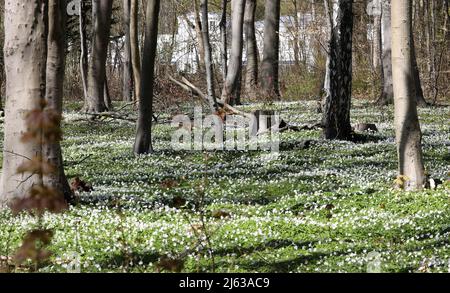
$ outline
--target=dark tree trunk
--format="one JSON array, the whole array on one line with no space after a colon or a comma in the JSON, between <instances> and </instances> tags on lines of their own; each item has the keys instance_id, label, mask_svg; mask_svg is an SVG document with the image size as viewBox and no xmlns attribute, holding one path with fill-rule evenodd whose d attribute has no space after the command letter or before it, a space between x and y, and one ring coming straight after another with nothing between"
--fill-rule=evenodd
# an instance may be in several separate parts
<instances>
[{"instance_id":1,"label":"dark tree trunk","mask_svg":"<svg viewBox=\"0 0 450 293\"><path fill-rule=\"evenodd\" d=\"M323 117L324 135L325 139L349 139L351 136L350 114L352 81L352 44L353 22L352 0L339 0L333 4L333 17L334 21L333 26L330 45L331 60L330 61L330 94L325 104Z\"/></svg>"},{"instance_id":2,"label":"dark tree trunk","mask_svg":"<svg viewBox=\"0 0 450 293\"><path fill-rule=\"evenodd\" d=\"M136 137L134 147L135 154L145 154L153 152L152 143L152 134L151 130L152 126L153 106L153 91L154 67L156 55L158 31L158 22L160 6L160 0L147 0L146 19L145 38L142 62L142 78L140 95L139 100L139 108L137 126Z\"/></svg>"},{"instance_id":3,"label":"dark tree trunk","mask_svg":"<svg viewBox=\"0 0 450 293\"><path fill-rule=\"evenodd\" d=\"M123 0L124 10L124 20L125 36L123 70L123 83L122 87L123 93L123 100L128 102L132 101L132 73L131 54L130 31L130 12L131 0Z\"/></svg>"},{"instance_id":4,"label":"dark tree trunk","mask_svg":"<svg viewBox=\"0 0 450 293\"><path fill-rule=\"evenodd\" d=\"M212 49L210 43L209 29L208 14L208 7L207 0L200 0L201 17L202 21L203 46L205 51L204 54L204 59L205 57L204 63L206 71L207 87L207 95L210 106L211 112L216 112L218 109L215 92L214 83L214 77L212 55Z\"/></svg>"},{"instance_id":5,"label":"dark tree trunk","mask_svg":"<svg viewBox=\"0 0 450 293\"><path fill-rule=\"evenodd\" d=\"M257 94L256 90L258 78L258 51L255 32L255 20L256 4L256 0L246 0L245 14L244 19L244 28L246 39L245 38L247 58L246 75L246 89L247 93L251 98L255 98Z\"/></svg>"},{"instance_id":6,"label":"dark tree trunk","mask_svg":"<svg viewBox=\"0 0 450 293\"><path fill-rule=\"evenodd\" d=\"M260 84L262 88L268 96L278 99L280 97L279 86L279 41L280 11L280 0L266 0L265 5L265 22L264 37L263 58L261 64L260 77L261 79Z\"/></svg>"},{"instance_id":7,"label":"dark tree trunk","mask_svg":"<svg viewBox=\"0 0 450 293\"><path fill-rule=\"evenodd\" d=\"M88 82L87 78L88 72L88 50L86 36L86 12L85 10L84 1L80 1L79 20L80 47L81 48L80 57L80 71L82 82L83 91L85 106L87 106L88 102Z\"/></svg>"},{"instance_id":8,"label":"dark tree trunk","mask_svg":"<svg viewBox=\"0 0 450 293\"><path fill-rule=\"evenodd\" d=\"M240 91L240 82L242 67L243 36L243 25L245 5L245 0L232 0L232 41L230 59L227 76L223 87L221 101L232 105L239 103Z\"/></svg>"},{"instance_id":9,"label":"dark tree trunk","mask_svg":"<svg viewBox=\"0 0 450 293\"><path fill-rule=\"evenodd\" d=\"M107 110L107 108L104 102L104 88L106 69L107 54L108 50L112 11L112 1L104 1L92 0L93 18L93 22L92 45L90 62L89 66L88 99L86 110L88 112L103 112Z\"/></svg>"},{"instance_id":10,"label":"dark tree trunk","mask_svg":"<svg viewBox=\"0 0 450 293\"><path fill-rule=\"evenodd\" d=\"M411 42L412 50L411 54L412 64L414 83L414 92L418 106L422 106L423 107L427 106L427 103L424 97L423 89L422 88L419 70L416 57L414 37L412 31L411 32Z\"/></svg>"},{"instance_id":11,"label":"dark tree trunk","mask_svg":"<svg viewBox=\"0 0 450 293\"><path fill-rule=\"evenodd\" d=\"M62 109L64 86L65 60L66 19L66 0L49 0L49 5L48 12L49 16L48 23L47 55L46 76L46 96L47 108L56 112L57 114L62 115ZM64 172L62 152L59 142L43 146L43 156L47 159L49 163L57 167L56 171L44 177L44 184L47 186L54 186L63 193L66 200L70 200L72 195L71 190Z\"/></svg>"},{"instance_id":12,"label":"dark tree trunk","mask_svg":"<svg viewBox=\"0 0 450 293\"><path fill-rule=\"evenodd\" d=\"M221 38L221 48L222 68L222 72L223 78L225 81L227 74L228 59L227 46L227 6L228 0L222 0L222 12L220 24L219 23Z\"/></svg>"}]
</instances>

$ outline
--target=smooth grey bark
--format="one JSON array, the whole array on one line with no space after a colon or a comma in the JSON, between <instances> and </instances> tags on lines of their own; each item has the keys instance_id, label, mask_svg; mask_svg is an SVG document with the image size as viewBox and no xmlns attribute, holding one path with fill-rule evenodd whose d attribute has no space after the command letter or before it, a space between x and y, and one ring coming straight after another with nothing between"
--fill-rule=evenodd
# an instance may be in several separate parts
<instances>
[{"instance_id":1,"label":"smooth grey bark","mask_svg":"<svg viewBox=\"0 0 450 293\"><path fill-rule=\"evenodd\" d=\"M113 110L113 106L112 101L110 94L108 82L107 76L105 73L104 83L103 96L105 105L108 110Z\"/></svg>"},{"instance_id":2,"label":"smooth grey bark","mask_svg":"<svg viewBox=\"0 0 450 293\"><path fill-rule=\"evenodd\" d=\"M110 37L110 32L112 12L112 1L92 0L93 31L92 32L92 44L88 75L88 102L85 108L86 112L94 113L101 112L108 110L104 100L104 92L107 55Z\"/></svg>"},{"instance_id":3,"label":"smooth grey bark","mask_svg":"<svg viewBox=\"0 0 450 293\"><path fill-rule=\"evenodd\" d=\"M47 57L47 8L45 2L37 0L21 0L19 1L5 1L4 24L5 33L4 56L6 79L6 93L2 172L0 184L0 205L3 207L13 199L27 196L30 188L36 184L42 184L43 180L41 175L25 173L17 173L18 167L37 155L42 155L42 144L35 141L21 142L22 134L28 130L25 119L26 114L33 110L42 108L42 103L45 99L45 93Z\"/></svg>"},{"instance_id":4,"label":"smooth grey bark","mask_svg":"<svg viewBox=\"0 0 450 293\"><path fill-rule=\"evenodd\" d=\"M255 98L257 94L256 92L257 88L258 80L258 51L256 38L255 31L255 20L256 4L256 0L246 0L245 12L244 19L245 43L246 47L247 61L246 71L245 86L247 93L251 98Z\"/></svg>"},{"instance_id":5,"label":"smooth grey bark","mask_svg":"<svg viewBox=\"0 0 450 293\"><path fill-rule=\"evenodd\" d=\"M322 112L324 111L324 107L327 100L330 94L330 58L331 60L330 53L330 47L332 27L333 20L332 19L332 14L330 6L329 0L324 0L325 18L326 16L327 37L325 49L326 59L325 70L325 74L323 84L323 90L324 94L321 103Z\"/></svg>"},{"instance_id":6,"label":"smooth grey bark","mask_svg":"<svg viewBox=\"0 0 450 293\"><path fill-rule=\"evenodd\" d=\"M198 42L198 54L199 52L198 61L198 65L201 72L205 71L205 62L204 64L205 59L206 49L204 46L205 43L204 38L202 31L202 24L200 16L198 0L192 0L192 3L194 11L194 16L195 30Z\"/></svg>"},{"instance_id":7,"label":"smooth grey bark","mask_svg":"<svg viewBox=\"0 0 450 293\"><path fill-rule=\"evenodd\" d=\"M86 18L84 6L84 1L80 1L79 12L79 23L80 45L81 50L80 57L80 71L85 105L87 105L88 101L88 83L87 79L88 71L88 52L86 36Z\"/></svg>"},{"instance_id":8,"label":"smooth grey bark","mask_svg":"<svg viewBox=\"0 0 450 293\"><path fill-rule=\"evenodd\" d=\"M222 0L222 9L221 20L219 24L221 39L221 50L222 68L222 72L223 78L225 81L227 74L228 61L227 42L227 8L228 0Z\"/></svg>"},{"instance_id":9,"label":"smooth grey bark","mask_svg":"<svg viewBox=\"0 0 450 293\"><path fill-rule=\"evenodd\" d=\"M399 175L404 183L402 187L408 190L422 189L425 182L424 168L421 141L422 136L417 111L417 101L415 97L414 78L414 65L411 61L413 57L414 50L412 36L412 5L410 0L396 0L392 2L392 52L394 99L395 111L395 124L397 148L399 165Z\"/></svg>"},{"instance_id":10,"label":"smooth grey bark","mask_svg":"<svg viewBox=\"0 0 450 293\"><path fill-rule=\"evenodd\" d=\"M322 123L324 127L323 135L327 139L342 139L344 140L351 139L350 111L352 86L352 45L353 23L353 0L333 0L333 25L330 44L330 93L325 102Z\"/></svg>"},{"instance_id":11,"label":"smooth grey bark","mask_svg":"<svg viewBox=\"0 0 450 293\"><path fill-rule=\"evenodd\" d=\"M65 63L66 27L66 0L48 0L48 27L47 50L46 79L46 92L45 96L47 104L46 108L52 110L59 115L62 115L62 109L64 86ZM45 186L50 186L62 192L66 200L71 200L72 194L71 190L64 172L62 152L60 142L43 145L43 157L51 164L56 167L56 171L46 175L44 181Z\"/></svg>"},{"instance_id":12,"label":"smooth grey bark","mask_svg":"<svg viewBox=\"0 0 450 293\"><path fill-rule=\"evenodd\" d=\"M267 96L278 99L280 97L279 86L279 44L280 8L280 0L266 0L265 5L265 18L263 54L260 71L260 85Z\"/></svg>"},{"instance_id":13,"label":"smooth grey bark","mask_svg":"<svg viewBox=\"0 0 450 293\"><path fill-rule=\"evenodd\" d=\"M132 73L131 54L130 31L130 19L131 11L130 13L131 4L131 0L123 0L124 12L123 20L124 24L125 35L124 44L124 51L123 70L122 93L124 101L132 101L132 78L133 80Z\"/></svg>"},{"instance_id":14,"label":"smooth grey bark","mask_svg":"<svg viewBox=\"0 0 450 293\"><path fill-rule=\"evenodd\" d=\"M374 19L373 24L374 27L373 32L373 51L372 62L373 70L378 74L381 64L381 55L382 55L381 51L382 45L381 46L382 41L381 30L382 16L380 15L374 15Z\"/></svg>"},{"instance_id":15,"label":"smooth grey bark","mask_svg":"<svg viewBox=\"0 0 450 293\"><path fill-rule=\"evenodd\" d=\"M134 98L137 102L140 96L141 82L141 62L139 40L139 31L138 27L139 27L138 17L139 5L138 0L131 0L131 6L130 11L131 9L130 22L130 36L131 58L132 66L133 70L132 74L133 76L134 94Z\"/></svg>"},{"instance_id":16,"label":"smooth grey bark","mask_svg":"<svg viewBox=\"0 0 450 293\"><path fill-rule=\"evenodd\" d=\"M202 24L203 46L205 51L204 54L204 62L206 74L207 88L207 95L210 106L210 108L213 113L217 111L218 107L215 93L214 82L214 76L212 56L212 50L210 42L209 28L208 13L208 0L200 0L200 8L201 12Z\"/></svg>"},{"instance_id":17,"label":"smooth grey bark","mask_svg":"<svg viewBox=\"0 0 450 293\"><path fill-rule=\"evenodd\" d=\"M392 28L391 24L392 20L390 7L393 1L389 0L383 0L383 15L382 19L383 25L382 24L383 33L382 31L383 45L383 56L382 60L383 64L383 90L376 104L385 105L392 104L394 101L393 97L392 78L392 61L391 54ZM419 71L416 58L413 32L411 30L411 42L413 50L411 53L411 61L413 70L412 74L414 82L414 95L419 106L425 106L427 105L422 88Z\"/></svg>"},{"instance_id":18,"label":"smooth grey bark","mask_svg":"<svg viewBox=\"0 0 450 293\"><path fill-rule=\"evenodd\" d=\"M147 0L146 15L145 38L142 62L142 80L139 101L139 107L137 124L136 137L134 147L134 153L138 155L150 153L153 151L152 144L152 128L153 106L154 70L157 46L159 12L160 8L160 0Z\"/></svg>"},{"instance_id":19,"label":"smooth grey bark","mask_svg":"<svg viewBox=\"0 0 450 293\"><path fill-rule=\"evenodd\" d=\"M381 32L382 38L382 56L381 60L382 64L383 77L382 82L382 89L381 94L378 100L377 99L377 104L382 105L387 105L393 103L393 91L392 70L392 66L391 25L391 0L383 0L382 5L382 21Z\"/></svg>"},{"instance_id":20,"label":"smooth grey bark","mask_svg":"<svg viewBox=\"0 0 450 293\"><path fill-rule=\"evenodd\" d=\"M221 98L222 102L232 105L239 103L240 90L240 82L242 67L243 38L243 24L245 8L245 0L232 0L232 39L230 57L227 76L223 88Z\"/></svg>"}]
</instances>

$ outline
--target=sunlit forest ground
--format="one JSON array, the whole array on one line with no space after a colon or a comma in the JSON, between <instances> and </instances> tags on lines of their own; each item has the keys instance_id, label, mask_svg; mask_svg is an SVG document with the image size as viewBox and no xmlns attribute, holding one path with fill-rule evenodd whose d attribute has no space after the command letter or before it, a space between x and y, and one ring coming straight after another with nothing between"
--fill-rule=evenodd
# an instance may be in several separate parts
<instances>
[{"instance_id":1,"label":"sunlit forest ground","mask_svg":"<svg viewBox=\"0 0 450 293\"><path fill-rule=\"evenodd\" d=\"M56 234L51 247L53 254L50 261L41 265L39 271L66 272L73 264L74 258L80 261L82 272L145 272L168 271L199 272L366 272L369 265L385 272L448 272L450 267L450 187L447 180L450 160L449 107L420 109L426 170L430 177L445 181L437 189L418 192L398 192L393 188L396 175L397 160L394 142L393 107L378 108L355 100L352 112L352 123L365 122L376 124L380 132L365 135L365 142L324 141L320 137L320 130L281 133L280 153L276 158L263 151L176 152L169 149L173 128L168 123L155 126L155 154L135 158L132 153L135 129L134 123L120 120L91 121L74 110L82 106L75 103L66 106L72 110L65 113L63 150L67 177L78 177L93 185L94 191L79 194L78 204L62 215L47 215L43 221L46 226L54 229ZM13 255L25 231L35 225L35 218L26 215L12 216L8 211L0 214L0 254L4 262ZM302 125L319 121L321 114L316 114L316 102L279 103L269 106L279 110L283 119L293 124ZM247 110L264 108L261 103L242 107ZM16 271L28 269L20 266Z\"/></svg>"}]
</instances>

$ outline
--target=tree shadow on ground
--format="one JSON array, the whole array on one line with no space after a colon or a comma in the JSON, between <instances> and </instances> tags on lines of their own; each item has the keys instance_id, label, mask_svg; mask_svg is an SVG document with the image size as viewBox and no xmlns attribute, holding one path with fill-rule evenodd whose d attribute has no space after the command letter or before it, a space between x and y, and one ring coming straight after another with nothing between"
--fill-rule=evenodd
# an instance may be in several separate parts
<instances>
[{"instance_id":1,"label":"tree shadow on ground","mask_svg":"<svg viewBox=\"0 0 450 293\"><path fill-rule=\"evenodd\" d=\"M157 262L161 256L160 254L153 252L137 252L133 251L127 254L122 252L111 254L106 257L101 259L98 264L103 268L116 268L121 267L131 269L138 266L145 266Z\"/></svg>"}]
</instances>

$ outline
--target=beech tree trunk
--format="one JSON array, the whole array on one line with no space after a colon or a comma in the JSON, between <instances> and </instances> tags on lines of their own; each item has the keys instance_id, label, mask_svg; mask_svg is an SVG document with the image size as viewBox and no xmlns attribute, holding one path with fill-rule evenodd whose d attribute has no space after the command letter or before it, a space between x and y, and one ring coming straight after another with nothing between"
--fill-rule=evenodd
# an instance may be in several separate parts
<instances>
[{"instance_id":1,"label":"beech tree trunk","mask_svg":"<svg viewBox=\"0 0 450 293\"><path fill-rule=\"evenodd\" d=\"M144 82L141 83L141 88L139 102L139 108L137 126L136 137L134 147L134 151L136 155L150 153L153 151L152 144L152 126L153 108L154 68L156 55L158 31L158 22L160 6L160 0L147 0L146 16L145 37L142 64L142 77Z\"/></svg>"},{"instance_id":2,"label":"beech tree trunk","mask_svg":"<svg viewBox=\"0 0 450 293\"><path fill-rule=\"evenodd\" d=\"M123 82L122 86L123 96L123 100L128 102L132 101L132 89L131 91L132 83L132 73L131 54L130 31L130 14L131 0L123 0L124 12L124 19L123 17L125 33L124 47L123 74Z\"/></svg>"},{"instance_id":3,"label":"beech tree trunk","mask_svg":"<svg viewBox=\"0 0 450 293\"><path fill-rule=\"evenodd\" d=\"M265 5L265 22L264 35L263 58L261 64L260 75L261 79L260 84L266 95L273 98L280 98L279 85L279 41L280 13L280 0L266 0Z\"/></svg>"},{"instance_id":4,"label":"beech tree trunk","mask_svg":"<svg viewBox=\"0 0 450 293\"><path fill-rule=\"evenodd\" d=\"M130 36L131 58L133 71L132 73L133 77L134 91L134 96L135 100L138 100L140 96L141 80L141 62L139 40L139 31L138 27L139 27L138 17L139 5L138 0L131 0L131 4L130 29Z\"/></svg>"},{"instance_id":5,"label":"beech tree trunk","mask_svg":"<svg viewBox=\"0 0 450 293\"><path fill-rule=\"evenodd\" d=\"M245 8L245 0L232 0L232 40L230 58L228 69L227 77L225 81L222 93L221 100L226 103L233 105L239 101L240 77L241 79L242 63L243 39L243 24Z\"/></svg>"},{"instance_id":6,"label":"beech tree trunk","mask_svg":"<svg viewBox=\"0 0 450 293\"><path fill-rule=\"evenodd\" d=\"M352 85L352 45L353 23L353 0L333 0L333 26L330 44L330 93L325 102L323 115L324 137L327 139L341 139L345 140L351 138L350 112Z\"/></svg>"},{"instance_id":7,"label":"beech tree trunk","mask_svg":"<svg viewBox=\"0 0 450 293\"><path fill-rule=\"evenodd\" d=\"M227 44L227 8L228 0L222 0L222 11L221 20L219 24L221 37L221 48L222 68L222 72L223 78L225 81L227 74L228 59Z\"/></svg>"},{"instance_id":8,"label":"beech tree trunk","mask_svg":"<svg viewBox=\"0 0 450 293\"><path fill-rule=\"evenodd\" d=\"M214 77L212 55L212 49L210 43L209 31L208 12L208 0L201 0L200 4L202 21L202 25L203 45L205 50L204 61L206 71L207 89L207 95L210 106L210 108L213 113L217 111L218 107L216 99L214 84Z\"/></svg>"},{"instance_id":9,"label":"beech tree trunk","mask_svg":"<svg viewBox=\"0 0 450 293\"><path fill-rule=\"evenodd\" d=\"M391 8L393 0L383 0L382 7L383 11L382 22L383 54L382 52L383 80L383 90L380 97L377 101L377 104L384 105L392 104L394 101L393 97L392 76L391 40L392 42ZM419 71L417 64L415 50L413 33L411 30L411 61L413 70L412 75L414 82L414 95L419 106L425 106L427 105L422 88Z\"/></svg>"},{"instance_id":10,"label":"beech tree trunk","mask_svg":"<svg viewBox=\"0 0 450 293\"><path fill-rule=\"evenodd\" d=\"M66 18L66 10L67 0L49 0L48 15L47 63L46 66L46 97L47 107L62 116L62 108L64 88L65 60ZM56 171L44 177L44 184L52 187L62 192L67 201L71 199L72 193L64 172L61 146L59 142L50 144L43 145L43 156L47 159L50 164L57 167Z\"/></svg>"},{"instance_id":11,"label":"beech tree trunk","mask_svg":"<svg viewBox=\"0 0 450 293\"><path fill-rule=\"evenodd\" d=\"M92 36L92 44L88 76L88 102L85 109L88 112L92 113L103 112L107 110L104 100L104 92L106 69L107 53L109 41L112 11L112 1L92 0L93 29Z\"/></svg>"},{"instance_id":12,"label":"beech tree trunk","mask_svg":"<svg viewBox=\"0 0 450 293\"><path fill-rule=\"evenodd\" d=\"M87 52L88 52L86 36L86 16L84 7L84 1L80 1L79 14L79 23L80 45L81 50L80 57L80 71L82 82L85 106L88 104L88 83L87 79L88 71L88 56Z\"/></svg>"},{"instance_id":13,"label":"beech tree trunk","mask_svg":"<svg viewBox=\"0 0 450 293\"><path fill-rule=\"evenodd\" d=\"M326 30L328 38L327 39L325 50L326 58L325 70L325 74L323 84L323 90L324 94L322 98L321 104L322 112L324 112L326 102L329 97L330 93L330 58L331 60L330 53L330 46L332 30L332 12L330 6L329 0L324 0L325 17L326 17L327 30Z\"/></svg>"},{"instance_id":14,"label":"beech tree trunk","mask_svg":"<svg viewBox=\"0 0 450 293\"><path fill-rule=\"evenodd\" d=\"M5 33L4 55L6 78L6 94L2 173L0 184L0 205L3 206L15 198L27 196L30 188L35 184L42 184L42 176L27 173L18 174L17 169L31 158L43 154L42 144L35 141L21 142L22 134L27 131L25 117L30 110L40 109L46 94L45 86L46 82L47 50L47 7L45 1L33 0L18 0L16 1L5 1L4 25Z\"/></svg>"},{"instance_id":15,"label":"beech tree trunk","mask_svg":"<svg viewBox=\"0 0 450 293\"><path fill-rule=\"evenodd\" d=\"M383 105L387 105L393 103L393 89L392 70L392 66L391 25L391 0L382 0L382 24L381 28L382 42L382 60L381 58L383 74L382 92L376 104Z\"/></svg>"},{"instance_id":16,"label":"beech tree trunk","mask_svg":"<svg viewBox=\"0 0 450 293\"><path fill-rule=\"evenodd\" d=\"M381 30L381 22L382 16L377 14L375 16L374 14L374 19L373 26L374 24L373 35L373 64L372 64L374 71L378 74L380 68L381 62L381 54L382 56L381 50L382 44L381 46L382 41Z\"/></svg>"},{"instance_id":17,"label":"beech tree trunk","mask_svg":"<svg viewBox=\"0 0 450 293\"><path fill-rule=\"evenodd\" d=\"M399 175L402 176L405 183L403 187L408 190L421 189L425 182L424 169L421 145L421 138L422 136L417 111L417 102L415 97L414 80L414 67L412 61L414 50L412 36L412 5L410 0L396 0L392 2L392 50L393 80L395 112L395 125L397 146L399 165Z\"/></svg>"},{"instance_id":18,"label":"beech tree trunk","mask_svg":"<svg viewBox=\"0 0 450 293\"><path fill-rule=\"evenodd\" d=\"M206 58L205 53L206 52L204 36L202 32L202 24L200 16L198 0L191 0L193 1L194 15L195 29L197 37L198 43L198 49L199 57L198 55L199 67L199 68L202 73L205 69L205 62Z\"/></svg>"},{"instance_id":19,"label":"beech tree trunk","mask_svg":"<svg viewBox=\"0 0 450 293\"><path fill-rule=\"evenodd\" d=\"M256 4L256 0L246 0L245 12L244 21L244 27L246 39L245 38L247 58L246 75L246 82L245 86L247 93L251 98L255 98L257 94L256 92L257 88L258 76L258 51L256 38L255 31L255 20Z\"/></svg>"}]
</instances>

